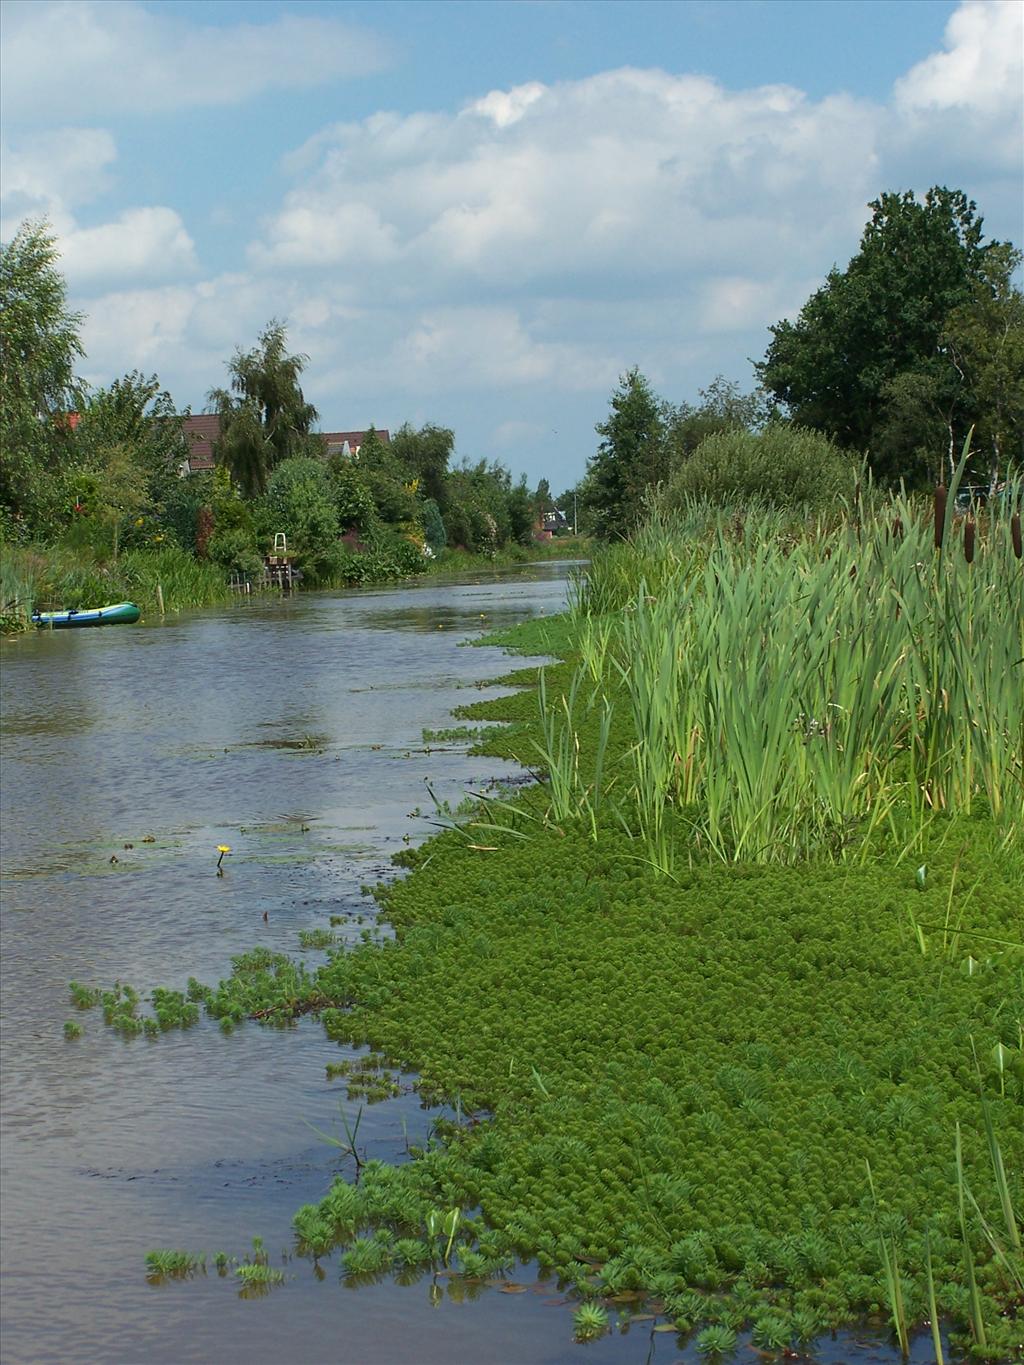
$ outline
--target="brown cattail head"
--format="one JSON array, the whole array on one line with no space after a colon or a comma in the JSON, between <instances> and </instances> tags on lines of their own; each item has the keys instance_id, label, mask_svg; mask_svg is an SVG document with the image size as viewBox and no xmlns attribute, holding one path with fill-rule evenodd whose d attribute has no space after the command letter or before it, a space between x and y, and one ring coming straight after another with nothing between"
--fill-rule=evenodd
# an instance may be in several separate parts
<instances>
[{"instance_id":1,"label":"brown cattail head","mask_svg":"<svg viewBox=\"0 0 1024 1365\"><path fill-rule=\"evenodd\" d=\"M935 547L941 550L943 543L947 498L947 487L941 482L935 489L934 502L934 539Z\"/></svg>"},{"instance_id":2,"label":"brown cattail head","mask_svg":"<svg viewBox=\"0 0 1024 1365\"><path fill-rule=\"evenodd\" d=\"M895 540L901 540L903 536L903 525L901 520L898 516L894 518L892 525L892 538Z\"/></svg>"},{"instance_id":3,"label":"brown cattail head","mask_svg":"<svg viewBox=\"0 0 1024 1365\"><path fill-rule=\"evenodd\" d=\"M1020 560L1024 551L1022 544L1021 518L1019 513L1014 513L1011 519L1011 537L1014 554L1017 559Z\"/></svg>"},{"instance_id":4,"label":"brown cattail head","mask_svg":"<svg viewBox=\"0 0 1024 1365\"><path fill-rule=\"evenodd\" d=\"M975 548L975 523L973 519L969 517L965 520L964 529L964 554L966 562L969 564L973 563Z\"/></svg>"}]
</instances>

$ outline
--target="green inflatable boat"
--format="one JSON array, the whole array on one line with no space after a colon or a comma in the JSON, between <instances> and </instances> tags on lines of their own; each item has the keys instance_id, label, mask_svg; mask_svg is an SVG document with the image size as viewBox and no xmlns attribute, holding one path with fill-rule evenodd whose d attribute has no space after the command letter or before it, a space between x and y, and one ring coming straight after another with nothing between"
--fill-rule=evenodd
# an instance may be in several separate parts
<instances>
[{"instance_id":1,"label":"green inflatable boat","mask_svg":"<svg viewBox=\"0 0 1024 1365\"><path fill-rule=\"evenodd\" d=\"M88 627L113 624L130 624L138 621L141 614L140 608L135 604L128 601L99 608L89 609L45 612L33 612L32 621L39 627L53 629Z\"/></svg>"}]
</instances>

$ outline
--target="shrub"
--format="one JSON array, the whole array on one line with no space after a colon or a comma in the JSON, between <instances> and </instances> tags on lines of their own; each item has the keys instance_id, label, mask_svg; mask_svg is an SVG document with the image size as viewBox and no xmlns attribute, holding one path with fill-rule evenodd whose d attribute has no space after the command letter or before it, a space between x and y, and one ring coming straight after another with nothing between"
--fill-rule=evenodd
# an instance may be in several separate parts
<instances>
[{"instance_id":1,"label":"shrub","mask_svg":"<svg viewBox=\"0 0 1024 1365\"><path fill-rule=\"evenodd\" d=\"M255 537L241 527L215 531L208 544L208 554L210 559L228 572L235 571L253 574L259 573L262 562L255 543Z\"/></svg>"},{"instance_id":2,"label":"shrub","mask_svg":"<svg viewBox=\"0 0 1024 1365\"><path fill-rule=\"evenodd\" d=\"M423 505L422 513L424 534L426 543L436 555L447 546L447 532L437 503L432 499L427 499Z\"/></svg>"},{"instance_id":3,"label":"shrub","mask_svg":"<svg viewBox=\"0 0 1024 1365\"><path fill-rule=\"evenodd\" d=\"M777 507L822 507L853 490L857 469L852 459L819 433L783 424L772 424L759 434L737 429L713 434L705 439L691 457L673 472L662 498L668 510L679 510L690 499L696 497L719 503L758 501Z\"/></svg>"}]
</instances>

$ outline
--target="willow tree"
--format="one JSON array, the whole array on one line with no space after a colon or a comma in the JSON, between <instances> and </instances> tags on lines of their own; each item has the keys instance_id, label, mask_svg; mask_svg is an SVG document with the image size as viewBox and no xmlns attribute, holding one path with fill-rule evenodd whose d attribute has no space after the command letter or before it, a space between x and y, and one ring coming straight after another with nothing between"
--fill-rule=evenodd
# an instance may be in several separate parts
<instances>
[{"instance_id":1,"label":"willow tree","mask_svg":"<svg viewBox=\"0 0 1024 1365\"><path fill-rule=\"evenodd\" d=\"M274 469L285 459L309 453L311 428L318 418L317 409L306 401L299 382L308 362L308 355L288 353L285 324L271 319L252 351L237 350L229 365L230 389L213 389L208 398L222 420L217 454L248 497L262 494Z\"/></svg>"},{"instance_id":2,"label":"willow tree","mask_svg":"<svg viewBox=\"0 0 1024 1365\"><path fill-rule=\"evenodd\" d=\"M67 309L65 280L56 267L58 249L46 223L24 223L9 243L0 245L0 513L32 534L52 530L65 497L64 472L72 450L72 425L67 416L78 409L81 393L74 375L75 361L84 354L79 335L81 315Z\"/></svg>"}]
</instances>

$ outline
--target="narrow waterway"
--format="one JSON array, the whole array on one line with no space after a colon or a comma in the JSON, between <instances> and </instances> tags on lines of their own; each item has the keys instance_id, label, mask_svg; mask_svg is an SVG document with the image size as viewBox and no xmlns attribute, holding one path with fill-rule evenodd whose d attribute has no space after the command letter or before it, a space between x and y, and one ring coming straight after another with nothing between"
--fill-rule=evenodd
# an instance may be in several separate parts
<instances>
[{"instance_id":1,"label":"narrow waterway","mask_svg":"<svg viewBox=\"0 0 1024 1365\"><path fill-rule=\"evenodd\" d=\"M40 1362L341 1362L345 1365L580 1362L627 1365L697 1358L644 1323L584 1348L572 1343L571 1309L527 1267L518 1294L446 1280L346 1287L336 1261L280 1260L293 1246L289 1220L298 1205L321 1197L340 1168L337 1152L306 1125L340 1133L341 1083L327 1081L325 1065L347 1056L309 1019L284 1032L247 1025L227 1037L206 1020L185 1034L125 1040L105 1029L97 1012L74 1015L67 983L182 986L189 974L211 982L228 969L231 956L260 945L296 954L301 930L328 926L353 939L374 923L374 906L360 888L388 873L391 854L426 831L427 779L442 801L515 771L466 754L464 745L423 741L423 730L447 727L453 706L498 692L469 690L509 667L498 650L460 647L480 632L563 607L569 566L550 564L441 584L253 602L134 628L39 634L3 648L2 831L2 1360L12 1365ZM147 1284L143 1256L154 1246L242 1255L258 1235L287 1280L264 1298L246 1299L212 1270L186 1283ZM366 1110L359 1136L371 1155L398 1161L432 1121L412 1093ZM848 1339L825 1348L818 1359L893 1359L876 1341ZM61 1025L73 1015L84 1024L83 1037L65 1042ZM231 845L225 877L215 876L217 844Z\"/></svg>"}]
</instances>

